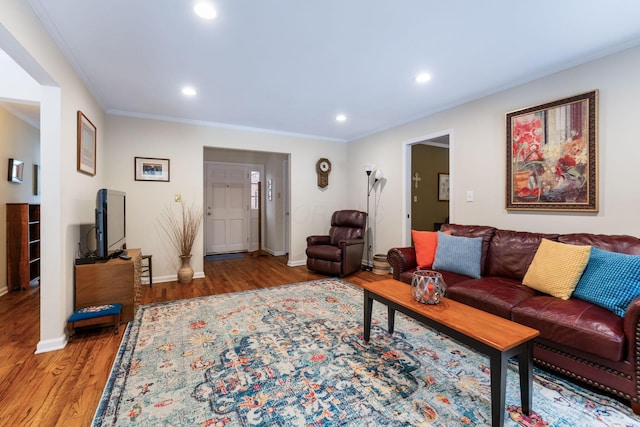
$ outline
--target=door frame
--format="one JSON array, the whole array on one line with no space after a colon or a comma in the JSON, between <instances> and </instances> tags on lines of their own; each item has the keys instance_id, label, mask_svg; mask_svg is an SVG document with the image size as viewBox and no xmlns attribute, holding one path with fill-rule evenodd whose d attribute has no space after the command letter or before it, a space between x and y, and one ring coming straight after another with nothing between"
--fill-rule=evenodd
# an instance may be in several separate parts
<instances>
[{"instance_id":1,"label":"door frame","mask_svg":"<svg viewBox=\"0 0 640 427\"><path fill-rule=\"evenodd\" d=\"M450 217L450 222L455 221L453 216L455 201L455 177L453 173L453 158L451 154L454 142L454 133L453 129L446 129L444 130L413 138L402 142L403 148L402 171L402 228L403 232L402 239L402 246L411 246L411 187L412 183L411 178L411 146L419 144L435 146L449 149L450 191L449 211ZM431 141L431 140L448 135L449 141L448 145Z\"/></svg>"}]
</instances>

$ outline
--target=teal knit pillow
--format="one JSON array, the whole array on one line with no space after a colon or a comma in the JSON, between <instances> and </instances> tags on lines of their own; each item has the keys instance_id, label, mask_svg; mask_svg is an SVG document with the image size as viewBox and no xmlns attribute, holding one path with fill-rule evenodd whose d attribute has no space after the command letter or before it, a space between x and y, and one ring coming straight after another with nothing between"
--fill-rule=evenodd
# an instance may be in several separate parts
<instances>
[{"instance_id":1,"label":"teal knit pillow","mask_svg":"<svg viewBox=\"0 0 640 427\"><path fill-rule=\"evenodd\" d=\"M611 252L592 247L590 258L586 268L571 297L587 301L611 311L623 318L630 302L640 295L640 256Z\"/></svg>"},{"instance_id":2,"label":"teal knit pillow","mask_svg":"<svg viewBox=\"0 0 640 427\"><path fill-rule=\"evenodd\" d=\"M481 278L481 267L482 237L472 238L448 235L442 232L438 232L438 242L434 262L432 268L436 270L448 271L476 278Z\"/></svg>"}]
</instances>

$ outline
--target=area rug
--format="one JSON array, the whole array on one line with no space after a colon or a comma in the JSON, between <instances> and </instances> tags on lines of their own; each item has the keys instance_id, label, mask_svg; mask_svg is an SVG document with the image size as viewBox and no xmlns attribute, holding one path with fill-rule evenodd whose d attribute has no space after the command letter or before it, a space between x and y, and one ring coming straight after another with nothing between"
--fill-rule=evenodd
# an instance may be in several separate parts
<instances>
[{"instance_id":1,"label":"area rug","mask_svg":"<svg viewBox=\"0 0 640 427\"><path fill-rule=\"evenodd\" d=\"M396 331L391 337L386 330L386 308L375 301L371 342L363 342L363 290L336 279L326 279L265 289L142 306L127 328L92 425L97 426L465 426L491 425L489 359L401 314L396 315ZM629 408L613 399L590 392L538 369L534 371L533 413L528 417L521 414L517 364L512 364L508 371L506 426L640 426L640 419L634 417Z\"/></svg>"},{"instance_id":2,"label":"area rug","mask_svg":"<svg viewBox=\"0 0 640 427\"><path fill-rule=\"evenodd\" d=\"M227 260L245 258L245 255L242 253L227 253L225 254L207 255L205 258L206 261L210 261Z\"/></svg>"}]
</instances>

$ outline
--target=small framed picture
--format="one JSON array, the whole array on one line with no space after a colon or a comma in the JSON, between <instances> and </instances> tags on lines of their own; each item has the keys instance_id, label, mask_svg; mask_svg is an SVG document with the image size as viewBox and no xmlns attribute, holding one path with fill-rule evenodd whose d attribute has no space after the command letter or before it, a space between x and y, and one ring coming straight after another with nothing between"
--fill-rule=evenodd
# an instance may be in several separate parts
<instances>
[{"instance_id":1,"label":"small framed picture","mask_svg":"<svg viewBox=\"0 0 640 427\"><path fill-rule=\"evenodd\" d=\"M16 159L10 158L8 162L8 181L16 183L22 183L23 179L24 162Z\"/></svg>"},{"instance_id":2,"label":"small framed picture","mask_svg":"<svg viewBox=\"0 0 640 427\"><path fill-rule=\"evenodd\" d=\"M170 178L170 159L134 157L134 176L136 181L150 181L169 182Z\"/></svg>"},{"instance_id":3,"label":"small framed picture","mask_svg":"<svg viewBox=\"0 0 640 427\"><path fill-rule=\"evenodd\" d=\"M92 176L96 176L96 136L97 130L93 123L80 111L77 111L77 170Z\"/></svg>"},{"instance_id":4,"label":"small framed picture","mask_svg":"<svg viewBox=\"0 0 640 427\"><path fill-rule=\"evenodd\" d=\"M438 201L449 201L450 196L449 185L449 174L445 173L438 173Z\"/></svg>"}]
</instances>

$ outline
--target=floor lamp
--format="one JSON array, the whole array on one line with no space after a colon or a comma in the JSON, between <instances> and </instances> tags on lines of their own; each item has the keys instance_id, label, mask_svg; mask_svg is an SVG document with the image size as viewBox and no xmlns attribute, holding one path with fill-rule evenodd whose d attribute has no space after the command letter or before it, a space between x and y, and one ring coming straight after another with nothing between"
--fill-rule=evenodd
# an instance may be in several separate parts
<instances>
[{"instance_id":1,"label":"floor lamp","mask_svg":"<svg viewBox=\"0 0 640 427\"><path fill-rule=\"evenodd\" d=\"M374 167L368 165L364 168L367 176L367 195L366 222L367 244L367 255L366 264L363 268L364 271L371 271L373 262L372 259L372 250L373 252L372 238L371 225L369 217L370 195L375 186L379 180L383 177L383 172L377 168L374 174L374 180L371 184L371 175Z\"/></svg>"}]
</instances>

